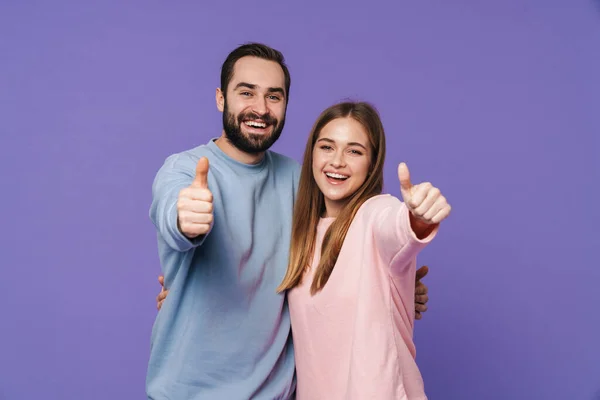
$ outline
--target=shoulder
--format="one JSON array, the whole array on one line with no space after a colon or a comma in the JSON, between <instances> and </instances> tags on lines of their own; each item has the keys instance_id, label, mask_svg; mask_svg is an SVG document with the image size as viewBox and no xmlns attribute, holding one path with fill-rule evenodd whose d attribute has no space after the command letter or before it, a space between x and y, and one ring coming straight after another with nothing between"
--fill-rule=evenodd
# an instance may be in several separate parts
<instances>
[{"instance_id":1,"label":"shoulder","mask_svg":"<svg viewBox=\"0 0 600 400\"><path fill-rule=\"evenodd\" d=\"M364 224L370 225L374 223L378 224L385 220L393 215L397 215L401 208L405 207L403 202L395 196L388 194L381 194L372 197L363 203L357 212L355 219L360 221Z\"/></svg>"},{"instance_id":2,"label":"shoulder","mask_svg":"<svg viewBox=\"0 0 600 400\"><path fill-rule=\"evenodd\" d=\"M300 163L295 160L295 159L273 151L268 151L273 164L275 167L284 169L294 173L295 174L300 172Z\"/></svg>"},{"instance_id":3,"label":"shoulder","mask_svg":"<svg viewBox=\"0 0 600 400\"><path fill-rule=\"evenodd\" d=\"M396 197L390 194L381 194L372 197L363 203L359 209L358 213L367 215L390 208L397 209L403 206L402 201Z\"/></svg>"},{"instance_id":4,"label":"shoulder","mask_svg":"<svg viewBox=\"0 0 600 400\"><path fill-rule=\"evenodd\" d=\"M196 147L172 154L166 157L163 163L161 170L170 170L174 169L193 172L200 158L206 156L209 160L209 162L213 160L212 152L207 145L203 144Z\"/></svg>"}]
</instances>

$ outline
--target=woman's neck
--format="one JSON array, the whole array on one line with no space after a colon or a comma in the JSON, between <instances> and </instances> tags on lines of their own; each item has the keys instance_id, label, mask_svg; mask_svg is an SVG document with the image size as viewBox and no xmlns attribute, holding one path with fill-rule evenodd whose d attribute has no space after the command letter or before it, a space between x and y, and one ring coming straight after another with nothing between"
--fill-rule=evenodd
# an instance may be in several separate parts
<instances>
[{"instance_id":1,"label":"woman's neck","mask_svg":"<svg viewBox=\"0 0 600 400\"><path fill-rule=\"evenodd\" d=\"M326 199L325 200L325 210L323 214L323 218L337 218L339 215L342 209L345 204L345 202L337 201L333 201Z\"/></svg>"}]
</instances>

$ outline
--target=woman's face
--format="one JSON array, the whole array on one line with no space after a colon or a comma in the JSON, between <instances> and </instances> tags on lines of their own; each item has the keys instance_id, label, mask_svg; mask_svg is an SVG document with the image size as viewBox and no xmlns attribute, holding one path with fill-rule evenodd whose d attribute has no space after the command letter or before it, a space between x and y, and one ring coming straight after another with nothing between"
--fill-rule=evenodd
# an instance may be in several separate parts
<instances>
[{"instance_id":1,"label":"woman's face","mask_svg":"<svg viewBox=\"0 0 600 400\"><path fill-rule=\"evenodd\" d=\"M322 128L313 149L312 166L314 179L324 196L328 217L336 217L351 195L355 193L365 181L370 169L372 153L368 135L362 124L350 117L334 119Z\"/></svg>"}]
</instances>

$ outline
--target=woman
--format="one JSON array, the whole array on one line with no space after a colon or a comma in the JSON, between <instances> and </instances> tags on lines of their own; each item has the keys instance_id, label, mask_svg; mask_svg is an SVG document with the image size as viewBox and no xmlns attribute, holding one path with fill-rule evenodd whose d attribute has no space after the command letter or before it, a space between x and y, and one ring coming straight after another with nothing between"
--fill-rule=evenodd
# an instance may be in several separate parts
<instances>
[{"instance_id":1,"label":"woman","mask_svg":"<svg viewBox=\"0 0 600 400\"><path fill-rule=\"evenodd\" d=\"M379 115L373 107L365 103L344 102L330 107L321 114L312 129L305 152L294 215L289 268L278 291L287 291L292 324L297 376L297 399L349 400L354 399L426 399L421 376L415 361L415 347L412 340L416 260L416 254L435 237L440 221L448 216L451 208L439 191L428 183L412 186L406 165L401 164L398 169L404 203L391 195L382 195L385 151L385 134Z\"/></svg>"}]
</instances>

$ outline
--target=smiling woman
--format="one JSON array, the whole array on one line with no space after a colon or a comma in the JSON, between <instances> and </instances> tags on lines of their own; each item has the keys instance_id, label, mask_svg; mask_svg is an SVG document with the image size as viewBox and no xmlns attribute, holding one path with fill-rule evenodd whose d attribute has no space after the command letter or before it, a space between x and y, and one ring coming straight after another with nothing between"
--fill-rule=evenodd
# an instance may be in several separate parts
<instances>
[{"instance_id":1,"label":"smiling woman","mask_svg":"<svg viewBox=\"0 0 600 400\"><path fill-rule=\"evenodd\" d=\"M321 399L344 400L349 398L426 399L423 382L415 360L415 348L412 337L414 315L411 311L414 307L416 256L436 235L439 222L448 216L451 208L438 190L429 184L412 185L406 164L399 165L398 174L405 203L389 195L382 195L385 148L385 134L378 112L368 103L345 102L330 107L321 113L310 134L306 147L293 218L289 266L279 291L287 290L294 342L297 378L297 399Z\"/></svg>"},{"instance_id":2,"label":"smiling woman","mask_svg":"<svg viewBox=\"0 0 600 400\"><path fill-rule=\"evenodd\" d=\"M313 152L312 168L315 180L324 197L328 217L336 217L351 195L356 192L366 179L370 169L372 155L370 149L373 145L372 141L364 126L354 118L348 117L344 118L336 118L323 127L316 142Z\"/></svg>"},{"instance_id":3,"label":"smiling woman","mask_svg":"<svg viewBox=\"0 0 600 400\"><path fill-rule=\"evenodd\" d=\"M385 132L379 116L374 107L367 103L344 102L334 105L323 111L313 126L306 145L299 184L297 200L295 205L290 262L286 277L279 289L295 287L301 279L304 266L310 264L315 244L316 228L321 218L336 218L325 241L331 244L325 249L331 249L323 259L327 267L323 268L312 288L313 293L325 284L328 275L332 270L346 233L358 209L367 199L380 194L383 188L383 169L385 158ZM347 180L333 180L325 174L334 173L349 176ZM363 149L363 154L354 154L358 149Z\"/></svg>"}]
</instances>

